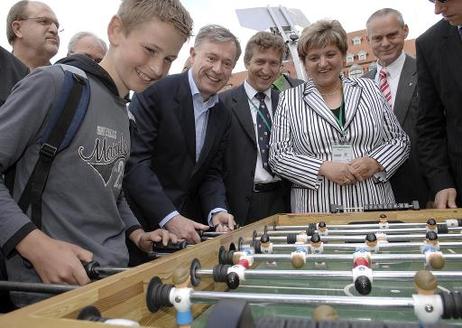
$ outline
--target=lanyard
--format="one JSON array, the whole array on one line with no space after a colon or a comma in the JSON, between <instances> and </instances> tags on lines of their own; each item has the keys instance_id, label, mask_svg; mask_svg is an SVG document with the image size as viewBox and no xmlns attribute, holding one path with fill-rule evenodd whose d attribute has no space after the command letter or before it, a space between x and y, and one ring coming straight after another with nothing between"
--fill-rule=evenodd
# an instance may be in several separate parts
<instances>
[{"instance_id":1,"label":"lanyard","mask_svg":"<svg viewBox=\"0 0 462 328\"><path fill-rule=\"evenodd\" d=\"M263 114L250 98L249 98L247 94L246 93L247 98L254 108L254 109L263 121L269 133L270 131L271 133L271 123L269 123Z\"/></svg>"},{"instance_id":2,"label":"lanyard","mask_svg":"<svg viewBox=\"0 0 462 328\"><path fill-rule=\"evenodd\" d=\"M342 104L341 104L339 112L339 116L337 117L335 114L334 116L339 126L339 127L343 129L343 119L345 104L344 106L344 102L342 99Z\"/></svg>"}]
</instances>

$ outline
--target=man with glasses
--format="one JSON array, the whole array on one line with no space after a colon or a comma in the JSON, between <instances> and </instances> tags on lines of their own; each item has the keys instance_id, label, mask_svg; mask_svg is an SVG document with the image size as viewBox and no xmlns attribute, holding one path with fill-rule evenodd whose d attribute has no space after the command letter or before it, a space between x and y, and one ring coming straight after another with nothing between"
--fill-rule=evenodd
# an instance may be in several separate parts
<instances>
[{"instance_id":1,"label":"man with glasses","mask_svg":"<svg viewBox=\"0 0 462 328\"><path fill-rule=\"evenodd\" d=\"M60 30L59 24L55 14L46 4L36 1L18 1L10 10L7 17L7 39L13 49L13 54L31 69L50 64L50 60L58 51L60 40L58 34Z\"/></svg>"},{"instance_id":2,"label":"man with glasses","mask_svg":"<svg viewBox=\"0 0 462 328\"><path fill-rule=\"evenodd\" d=\"M107 47L105 42L92 33L88 32L77 32L71 39L68 45L68 55L79 54L83 54L92 59L98 63L102 60L107 51Z\"/></svg>"},{"instance_id":3,"label":"man with glasses","mask_svg":"<svg viewBox=\"0 0 462 328\"><path fill-rule=\"evenodd\" d=\"M436 208L453 208L462 205L462 142L462 109L462 39L460 30L462 23L462 0L433 0L435 14L442 14L443 19L430 28L416 40L418 87L420 98L420 108L417 123L417 131L421 163L432 190L436 194L434 200Z\"/></svg>"}]
</instances>

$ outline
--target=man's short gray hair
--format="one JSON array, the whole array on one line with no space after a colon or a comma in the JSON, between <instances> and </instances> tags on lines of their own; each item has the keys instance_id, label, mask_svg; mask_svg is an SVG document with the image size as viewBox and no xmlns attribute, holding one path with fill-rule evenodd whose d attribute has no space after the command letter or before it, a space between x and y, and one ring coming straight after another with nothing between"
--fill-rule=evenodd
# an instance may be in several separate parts
<instances>
[{"instance_id":1,"label":"man's short gray hair","mask_svg":"<svg viewBox=\"0 0 462 328\"><path fill-rule=\"evenodd\" d=\"M68 47L68 56L74 53L74 50L76 45L78 41L86 37L90 37L94 38L102 49L104 49L104 52L107 52L107 46L105 42L94 34L90 32L84 32L86 31L82 32L79 32L72 36L72 37L69 42Z\"/></svg>"},{"instance_id":2,"label":"man's short gray hair","mask_svg":"<svg viewBox=\"0 0 462 328\"><path fill-rule=\"evenodd\" d=\"M400 27L404 27L405 23L402 14L398 10L390 8L383 8L379 10L378 10L371 15L368 19L366 23L366 27L367 29L369 25L372 20L376 18L385 16L390 15L394 15L397 19L400 25Z\"/></svg>"},{"instance_id":3,"label":"man's short gray hair","mask_svg":"<svg viewBox=\"0 0 462 328\"><path fill-rule=\"evenodd\" d=\"M195 39L194 47L199 47L204 40L216 43L220 43L232 41L236 44L236 56L235 61L236 63L242 53L241 49L240 44L238 40L235 35L231 33L228 29L219 25L206 25L200 29Z\"/></svg>"}]
</instances>

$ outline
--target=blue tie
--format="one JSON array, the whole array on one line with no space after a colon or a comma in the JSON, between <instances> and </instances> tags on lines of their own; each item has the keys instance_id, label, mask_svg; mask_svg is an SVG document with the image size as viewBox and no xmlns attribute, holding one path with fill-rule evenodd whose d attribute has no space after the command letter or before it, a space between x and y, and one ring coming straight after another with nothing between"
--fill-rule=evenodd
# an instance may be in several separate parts
<instances>
[{"instance_id":1,"label":"blue tie","mask_svg":"<svg viewBox=\"0 0 462 328\"><path fill-rule=\"evenodd\" d=\"M270 113L269 112L264 100L266 96L263 92L258 92L255 96L260 102L257 115L257 127L258 143L261 155L263 168L272 174L271 170L268 163L269 155L269 147L271 124L272 126Z\"/></svg>"}]
</instances>

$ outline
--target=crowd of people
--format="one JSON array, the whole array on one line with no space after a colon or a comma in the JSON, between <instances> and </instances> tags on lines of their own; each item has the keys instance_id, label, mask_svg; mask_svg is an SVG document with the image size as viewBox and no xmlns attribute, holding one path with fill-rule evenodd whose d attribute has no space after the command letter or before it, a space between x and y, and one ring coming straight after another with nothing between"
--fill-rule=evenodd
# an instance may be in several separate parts
<instances>
[{"instance_id":1,"label":"crowd of people","mask_svg":"<svg viewBox=\"0 0 462 328\"><path fill-rule=\"evenodd\" d=\"M285 212L328 212L331 203L355 208L373 204L419 201L422 207L452 208L462 204L462 146L457 142L462 136L462 83L459 63L462 53L462 0L434 0L435 13L444 17L416 40L416 59L402 51L409 28L398 10L387 8L375 11L365 23L368 41L377 60L377 68L358 79L341 74L349 44L346 32L338 20L320 20L303 29L298 42L298 54L308 76L305 82L280 73L287 49L282 37L271 32L257 32L245 45L243 56L248 76L241 86L223 91L242 52L238 38L224 26L204 25L197 34L183 73L168 75L170 66L191 34L193 21L179 0L124 0L108 25L108 45L92 33L82 32L75 35L69 44L67 57L52 66L49 60L58 52L60 24L52 9L39 1L20 1L11 8L7 20L7 36L13 52L0 48L0 213L1 279L34 282L84 284L90 282L81 264L95 259L103 266L123 267L144 262L153 243L185 240L191 243L200 242L198 231L212 228L225 232L274 214ZM85 114L65 148L51 146L42 140L53 120L52 109L60 105L68 71L78 83L88 86L89 98ZM44 297L38 293L10 292L11 302L2 307L21 307ZM36 164L41 162L51 162L40 189L35 179ZM30 188L35 194L31 206L21 206Z\"/></svg>"}]
</instances>

